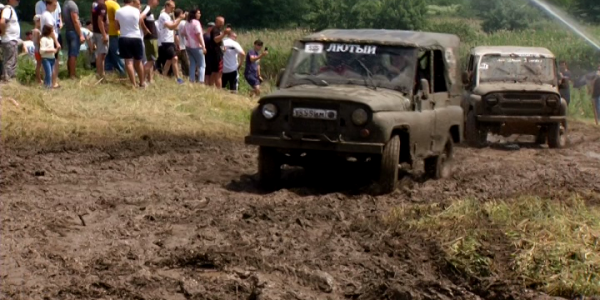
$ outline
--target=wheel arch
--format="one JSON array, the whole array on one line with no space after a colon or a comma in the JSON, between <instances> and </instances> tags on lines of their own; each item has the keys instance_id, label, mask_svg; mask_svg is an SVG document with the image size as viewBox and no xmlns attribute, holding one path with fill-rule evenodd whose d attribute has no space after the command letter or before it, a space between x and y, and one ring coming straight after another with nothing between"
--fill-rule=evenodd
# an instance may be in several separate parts
<instances>
[{"instance_id":1,"label":"wheel arch","mask_svg":"<svg viewBox=\"0 0 600 300\"><path fill-rule=\"evenodd\" d=\"M400 162L412 163L413 158L413 154L411 150L410 127L409 125L401 125L394 128L391 133L390 139L394 136L399 136L400 140Z\"/></svg>"},{"instance_id":2,"label":"wheel arch","mask_svg":"<svg viewBox=\"0 0 600 300\"><path fill-rule=\"evenodd\" d=\"M461 143L463 139L462 136L460 128L460 126L456 124L452 125L451 125L449 129L449 134L452 140L455 144Z\"/></svg>"}]
</instances>

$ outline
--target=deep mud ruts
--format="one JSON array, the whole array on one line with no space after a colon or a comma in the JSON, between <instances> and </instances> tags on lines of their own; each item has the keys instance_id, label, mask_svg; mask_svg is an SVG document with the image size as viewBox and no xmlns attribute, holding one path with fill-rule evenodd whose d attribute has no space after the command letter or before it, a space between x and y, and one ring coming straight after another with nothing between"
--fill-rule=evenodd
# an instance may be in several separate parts
<instances>
[{"instance_id":1,"label":"deep mud ruts","mask_svg":"<svg viewBox=\"0 0 600 300\"><path fill-rule=\"evenodd\" d=\"M236 143L189 140L167 141L140 141L105 149L42 153L5 149L1 151L0 176L2 227L0 275L1 299L398 299L503 299L521 296L509 286L483 291L459 280L445 264L439 246L413 233L389 233L379 220L394 206L411 203L443 202L462 197L476 197L482 201L531 194L554 196L576 191L600 191L600 129L572 123L570 135L572 146L561 151L523 145L519 148L498 146L479 150L457 147L456 157L458 161L452 178L436 181L404 180L402 187L390 195L374 197L362 192L355 182L356 174L346 174L343 186L326 186L327 178L313 179L296 172L288 174L288 188L266 195L254 187L256 164L255 148Z\"/></svg>"}]
</instances>

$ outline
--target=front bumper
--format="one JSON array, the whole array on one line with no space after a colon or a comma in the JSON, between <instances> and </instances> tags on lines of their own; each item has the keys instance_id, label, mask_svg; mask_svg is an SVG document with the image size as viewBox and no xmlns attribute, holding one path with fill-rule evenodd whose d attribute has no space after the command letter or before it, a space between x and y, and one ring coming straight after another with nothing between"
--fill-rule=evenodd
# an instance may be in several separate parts
<instances>
[{"instance_id":1,"label":"front bumper","mask_svg":"<svg viewBox=\"0 0 600 300\"><path fill-rule=\"evenodd\" d=\"M350 153L360 153L379 154L383 153L384 144L380 143L362 143L339 141L326 141L311 139L306 139L302 138L298 139L290 139L281 137L265 136L255 136L251 135L245 137L245 142L246 144L277 148L296 149L326 151L330 151Z\"/></svg>"},{"instance_id":2,"label":"front bumper","mask_svg":"<svg viewBox=\"0 0 600 300\"><path fill-rule=\"evenodd\" d=\"M483 122L489 122L498 123L502 122L529 123L560 123L566 121L567 117L565 116L511 116L501 115L497 116L483 115L478 115L476 120Z\"/></svg>"}]
</instances>

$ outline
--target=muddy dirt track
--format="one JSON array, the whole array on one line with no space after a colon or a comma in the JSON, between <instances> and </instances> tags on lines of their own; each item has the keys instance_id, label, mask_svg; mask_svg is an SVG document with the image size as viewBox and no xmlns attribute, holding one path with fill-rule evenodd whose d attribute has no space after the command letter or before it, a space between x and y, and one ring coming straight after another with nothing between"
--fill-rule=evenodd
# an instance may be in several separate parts
<instances>
[{"instance_id":1,"label":"muddy dirt track","mask_svg":"<svg viewBox=\"0 0 600 300\"><path fill-rule=\"evenodd\" d=\"M362 193L352 174L347 173L345 186L324 188L323 178L308 178L300 172L290 172L287 188L266 195L255 189L255 149L238 143L189 140L132 142L108 149L35 153L2 149L1 173L2 239L0 274L2 299L384 299L526 299L526 293L507 282L497 282L485 288L463 280L444 263L439 245L411 232L389 232L380 220L392 207L402 204L450 201L454 198L473 196L482 200L536 194L557 198L570 191L600 191L600 132L597 128L571 123L571 148L556 151L523 145L520 149L499 146L478 150L457 147L456 158L463 162L455 167L453 178L423 182L415 177L407 177L399 190L390 195L375 197ZM598 204L592 197L590 205Z\"/></svg>"}]
</instances>

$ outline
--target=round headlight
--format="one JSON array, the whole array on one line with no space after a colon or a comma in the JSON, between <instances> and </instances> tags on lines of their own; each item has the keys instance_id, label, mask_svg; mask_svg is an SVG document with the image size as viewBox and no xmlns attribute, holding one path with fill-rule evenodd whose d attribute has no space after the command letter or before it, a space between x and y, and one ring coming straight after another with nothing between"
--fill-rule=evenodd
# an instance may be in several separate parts
<instances>
[{"instance_id":1,"label":"round headlight","mask_svg":"<svg viewBox=\"0 0 600 300\"><path fill-rule=\"evenodd\" d=\"M273 119L277 114L277 107L273 104L269 103L262 106L262 112L263 116L267 119Z\"/></svg>"},{"instance_id":2,"label":"round headlight","mask_svg":"<svg viewBox=\"0 0 600 300\"><path fill-rule=\"evenodd\" d=\"M554 107L560 102L560 98L558 96L554 95L553 95L548 98L547 98L546 102L549 107Z\"/></svg>"},{"instance_id":3,"label":"round headlight","mask_svg":"<svg viewBox=\"0 0 600 300\"><path fill-rule=\"evenodd\" d=\"M493 105L495 105L498 101L498 100L497 96L493 95L487 98L486 99L487 103Z\"/></svg>"},{"instance_id":4,"label":"round headlight","mask_svg":"<svg viewBox=\"0 0 600 300\"><path fill-rule=\"evenodd\" d=\"M352 120L355 125L363 125L367 122L368 118L368 114L367 113L364 109L360 108L358 109L356 109L352 114Z\"/></svg>"}]
</instances>

